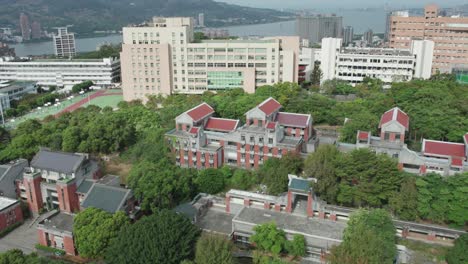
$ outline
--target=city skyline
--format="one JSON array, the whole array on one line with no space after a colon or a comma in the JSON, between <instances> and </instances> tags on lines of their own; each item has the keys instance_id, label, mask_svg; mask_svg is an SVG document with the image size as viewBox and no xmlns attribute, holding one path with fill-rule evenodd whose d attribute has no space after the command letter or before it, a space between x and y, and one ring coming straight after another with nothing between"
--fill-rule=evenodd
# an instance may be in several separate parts
<instances>
[{"instance_id":1,"label":"city skyline","mask_svg":"<svg viewBox=\"0 0 468 264\"><path fill-rule=\"evenodd\" d=\"M297 8L304 9L304 7L312 9L331 8L369 8L382 7L386 5L392 8L420 8L429 4L437 4L442 7L452 7L466 4L466 2L462 0L448 0L444 1L440 0L424 1L419 0L411 1L396 0L392 1L383 1L361 0L356 1L348 0L332 0L328 1L312 0L291 0L287 1L277 0L258 0L254 1L244 0L216 0L219 2L224 2L226 3L259 8Z\"/></svg>"}]
</instances>

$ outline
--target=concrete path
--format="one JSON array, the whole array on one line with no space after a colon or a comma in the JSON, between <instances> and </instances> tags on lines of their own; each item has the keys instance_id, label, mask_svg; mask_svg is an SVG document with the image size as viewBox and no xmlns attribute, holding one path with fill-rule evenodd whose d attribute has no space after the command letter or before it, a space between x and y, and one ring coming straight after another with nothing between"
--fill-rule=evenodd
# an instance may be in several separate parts
<instances>
[{"instance_id":1,"label":"concrete path","mask_svg":"<svg viewBox=\"0 0 468 264\"><path fill-rule=\"evenodd\" d=\"M0 239L0 252L5 252L9 250L17 248L23 250L23 252L28 253L35 251L35 246L38 242L38 237L37 233L36 224L35 224L30 227L31 223L33 222L33 218L28 219L21 225L4 237Z\"/></svg>"}]
</instances>

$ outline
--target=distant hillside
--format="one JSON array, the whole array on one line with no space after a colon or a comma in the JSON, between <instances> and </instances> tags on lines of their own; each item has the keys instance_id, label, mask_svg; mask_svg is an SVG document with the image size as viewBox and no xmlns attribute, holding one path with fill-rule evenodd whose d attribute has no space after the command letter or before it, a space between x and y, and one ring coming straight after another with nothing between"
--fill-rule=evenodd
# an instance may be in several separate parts
<instances>
[{"instance_id":1,"label":"distant hillside","mask_svg":"<svg viewBox=\"0 0 468 264\"><path fill-rule=\"evenodd\" d=\"M119 30L127 24L142 22L154 16L191 16L195 17L200 13L204 13L206 26L224 26L229 25L262 23L279 21L292 14L269 9L252 8L216 2L212 0L0 0L0 26L13 26L18 28L19 22L19 15L22 11L29 15L31 21L39 21L44 28L49 28L73 24L72 32L84 34L99 30Z\"/></svg>"}]
</instances>

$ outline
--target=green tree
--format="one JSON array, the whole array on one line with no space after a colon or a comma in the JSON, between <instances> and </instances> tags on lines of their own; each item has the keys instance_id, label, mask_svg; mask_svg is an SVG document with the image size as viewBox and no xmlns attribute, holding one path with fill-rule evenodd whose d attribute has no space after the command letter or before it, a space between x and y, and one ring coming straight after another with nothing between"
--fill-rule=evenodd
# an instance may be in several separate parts
<instances>
[{"instance_id":1,"label":"green tree","mask_svg":"<svg viewBox=\"0 0 468 264\"><path fill-rule=\"evenodd\" d=\"M321 198L330 203L335 203L338 192L338 188L339 180L337 174L336 176L335 167L337 166L336 161L340 154L337 148L333 145L320 145L318 149L313 153L309 155L305 161L304 170L305 175L316 178L317 182L313 184L314 191L318 194Z\"/></svg>"},{"instance_id":2,"label":"green tree","mask_svg":"<svg viewBox=\"0 0 468 264\"><path fill-rule=\"evenodd\" d=\"M319 85L320 85L321 77L322 79L323 74L320 68L320 63L319 61L315 61L314 63L314 67L311 74L311 84L316 86Z\"/></svg>"},{"instance_id":3,"label":"green tree","mask_svg":"<svg viewBox=\"0 0 468 264\"><path fill-rule=\"evenodd\" d=\"M156 212L152 215L144 217L134 224L123 228L116 239L112 240L105 254L105 261L108 263L132 264L133 263L158 263L177 264L186 259L192 259L194 252L195 244L200 233L199 229L190 223L189 219L170 210L162 210Z\"/></svg>"},{"instance_id":4,"label":"green tree","mask_svg":"<svg viewBox=\"0 0 468 264\"><path fill-rule=\"evenodd\" d=\"M257 173L246 170L241 169L237 169L234 173L234 174L230 180L230 187L236 189L244 190L248 190L255 184L257 180L256 174Z\"/></svg>"},{"instance_id":5,"label":"green tree","mask_svg":"<svg viewBox=\"0 0 468 264\"><path fill-rule=\"evenodd\" d=\"M360 210L352 214L344 232L343 243L331 249L330 263L335 264L345 263L349 264L370 263L392 264L397 255L395 234L396 230L389 214L385 211L381 209L377 209L370 211Z\"/></svg>"},{"instance_id":6,"label":"green tree","mask_svg":"<svg viewBox=\"0 0 468 264\"><path fill-rule=\"evenodd\" d=\"M399 218L404 220L408 220L412 221L417 219L418 215L417 209L418 205L418 192L415 177L407 175L402 182L399 192L394 192L390 197L389 201L389 205L393 213Z\"/></svg>"},{"instance_id":7,"label":"green tree","mask_svg":"<svg viewBox=\"0 0 468 264\"><path fill-rule=\"evenodd\" d=\"M118 212L113 215L100 209L94 208L87 208L76 215L74 222L74 236L77 249L80 255L87 258L95 258L102 257L103 253L111 242L111 240L116 238L122 228L129 224L128 218L124 212Z\"/></svg>"},{"instance_id":8,"label":"green tree","mask_svg":"<svg viewBox=\"0 0 468 264\"><path fill-rule=\"evenodd\" d=\"M284 231L278 228L274 222L270 222L272 223L267 223L255 226L254 229L254 234L250 237L250 241L254 243L257 248L264 251L270 252L277 256L282 252L285 251L286 239Z\"/></svg>"},{"instance_id":9,"label":"green tree","mask_svg":"<svg viewBox=\"0 0 468 264\"><path fill-rule=\"evenodd\" d=\"M14 250L9 250L0 254L0 264L66 264L66 262L61 261L48 258L39 257L36 253L32 253L28 255L23 253L21 250L17 249L12 249Z\"/></svg>"},{"instance_id":10,"label":"green tree","mask_svg":"<svg viewBox=\"0 0 468 264\"><path fill-rule=\"evenodd\" d=\"M450 248L447 254L446 259L448 263L449 264L464 264L468 263L468 234L463 234L459 237L455 241L454 247Z\"/></svg>"},{"instance_id":11,"label":"green tree","mask_svg":"<svg viewBox=\"0 0 468 264\"><path fill-rule=\"evenodd\" d=\"M88 91L91 86L93 86L93 82L91 81L84 81L84 82L77 84L75 84L72 88L72 93L79 93L81 91Z\"/></svg>"},{"instance_id":12,"label":"green tree","mask_svg":"<svg viewBox=\"0 0 468 264\"><path fill-rule=\"evenodd\" d=\"M154 163L147 161L143 161L133 165L128 177L128 183L134 192L136 197L142 201L141 205L142 209L148 211L150 210L155 211L159 208L170 208L182 201L190 200L194 193L195 189L192 175L195 175L196 172L189 170L180 168L175 166L173 160L163 159L158 162Z\"/></svg>"},{"instance_id":13,"label":"green tree","mask_svg":"<svg viewBox=\"0 0 468 264\"><path fill-rule=\"evenodd\" d=\"M293 236L293 240L289 241L286 242L286 249L288 253L289 254L295 257L304 256L306 253L306 241L304 236L299 234L297 234Z\"/></svg>"},{"instance_id":14,"label":"green tree","mask_svg":"<svg viewBox=\"0 0 468 264\"><path fill-rule=\"evenodd\" d=\"M233 259L231 251L232 249L232 243L224 237L219 235L207 234L203 234L198 240L196 246L195 263L200 264L233 264Z\"/></svg>"},{"instance_id":15,"label":"green tree","mask_svg":"<svg viewBox=\"0 0 468 264\"><path fill-rule=\"evenodd\" d=\"M398 170L396 161L384 154L375 154L372 150L365 148L354 150L348 154L340 155L335 171L340 180L338 191L337 202L344 205L360 207L364 206L379 207L387 204L391 196L398 190L402 180L402 173Z\"/></svg>"},{"instance_id":16,"label":"green tree","mask_svg":"<svg viewBox=\"0 0 468 264\"><path fill-rule=\"evenodd\" d=\"M288 181L288 174L298 174L302 169L303 165L303 161L301 157L297 154L292 153L288 153L280 159L276 158L269 158L259 170L259 176L264 184L266 185L270 194L277 195L283 192L287 191Z\"/></svg>"},{"instance_id":17,"label":"green tree","mask_svg":"<svg viewBox=\"0 0 468 264\"><path fill-rule=\"evenodd\" d=\"M211 168L210 168L203 170L199 171L198 176L196 182L198 186L199 191L205 193L212 194L216 194L224 190L226 180L220 170Z\"/></svg>"}]
</instances>

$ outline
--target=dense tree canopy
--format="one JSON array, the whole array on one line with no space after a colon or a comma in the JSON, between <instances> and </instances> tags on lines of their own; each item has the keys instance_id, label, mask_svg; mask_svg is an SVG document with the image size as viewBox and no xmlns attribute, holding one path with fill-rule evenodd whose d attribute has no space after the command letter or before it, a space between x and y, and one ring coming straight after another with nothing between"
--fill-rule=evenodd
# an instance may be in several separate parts
<instances>
[{"instance_id":1,"label":"dense tree canopy","mask_svg":"<svg viewBox=\"0 0 468 264\"><path fill-rule=\"evenodd\" d=\"M335 146L320 146L317 151L309 156L306 161L304 170L307 176L314 177L319 181L313 185L320 197L331 203L337 203L342 205L359 207L364 206L380 207L387 204L389 200L398 190L404 175L398 170L396 162L385 154L376 154L368 149L358 149L348 153L341 153L337 151Z\"/></svg>"},{"instance_id":2,"label":"dense tree canopy","mask_svg":"<svg viewBox=\"0 0 468 264\"><path fill-rule=\"evenodd\" d=\"M459 238L455 240L455 245L448 252L446 258L448 264L459 264L468 263L468 234L464 234L459 237Z\"/></svg>"},{"instance_id":3,"label":"dense tree canopy","mask_svg":"<svg viewBox=\"0 0 468 264\"><path fill-rule=\"evenodd\" d=\"M468 221L468 173L462 173L450 177L444 178L436 174L431 174L417 178L416 183L418 196L417 201L418 201L417 210L420 218L425 219L429 219L437 223L441 223L448 222L460 227L465 225Z\"/></svg>"},{"instance_id":4,"label":"dense tree canopy","mask_svg":"<svg viewBox=\"0 0 468 264\"><path fill-rule=\"evenodd\" d=\"M105 254L105 262L110 263L130 264L137 263L158 263L177 264L186 259L192 259L194 252L195 244L200 233L199 229L190 223L190 220L184 216L168 210L156 211L152 216L146 216L132 225L124 227L115 240L112 240Z\"/></svg>"},{"instance_id":5,"label":"dense tree canopy","mask_svg":"<svg viewBox=\"0 0 468 264\"><path fill-rule=\"evenodd\" d=\"M332 264L340 264L345 263L350 264L371 263L392 264L397 255L395 234L396 230L389 214L385 211L381 209L377 209L371 211L361 210L352 214L348 222L344 233L343 242L338 246L332 248L330 259Z\"/></svg>"},{"instance_id":6,"label":"dense tree canopy","mask_svg":"<svg viewBox=\"0 0 468 264\"><path fill-rule=\"evenodd\" d=\"M223 174L222 174L220 170L210 168L207 169L199 171L197 179L197 183L199 191L210 194L216 194L224 190L227 179L225 179Z\"/></svg>"},{"instance_id":7,"label":"dense tree canopy","mask_svg":"<svg viewBox=\"0 0 468 264\"><path fill-rule=\"evenodd\" d=\"M172 208L180 202L188 200L194 196L196 190L194 180L195 171L181 168L175 166L174 162L166 159L163 159L155 163L147 161L143 161L138 163L133 166L128 178L128 184L134 191L136 197L142 201L141 206L143 210L149 210L156 211L156 208Z\"/></svg>"},{"instance_id":8,"label":"dense tree canopy","mask_svg":"<svg viewBox=\"0 0 468 264\"><path fill-rule=\"evenodd\" d=\"M298 154L288 153L280 159L276 158L269 158L259 170L258 172L260 177L262 181L267 187L270 194L277 195L286 191L288 187L288 174L297 174L302 171L303 164L303 160Z\"/></svg>"},{"instance_id":9,"label":"dense tree canopy","mask_svg":"<svg viewBox=\"0 0 468 264\"><path fill-rule=\"evenodd\" d=\"M209 234L203 234L196 243L195 264L233 264L232 249L232 243L225 237L219 235Z\"/></svg>"},{"instance_id":10,"label":"dense tree canopy","mask_svg":"<svg viewBox=\"0 0 468 264\"><path fill-rule=\"evenodd\" d=\"M74 219L74 236L77 249L80 255L87 258L95 258L102 257L104 251L105 251L112 239L115 239L121 229L129 223L128 217L126 216L124 212L118 212L112 216L111 214L96 208L87 208L76 215Z\"/></svg>"}]
</instances>

